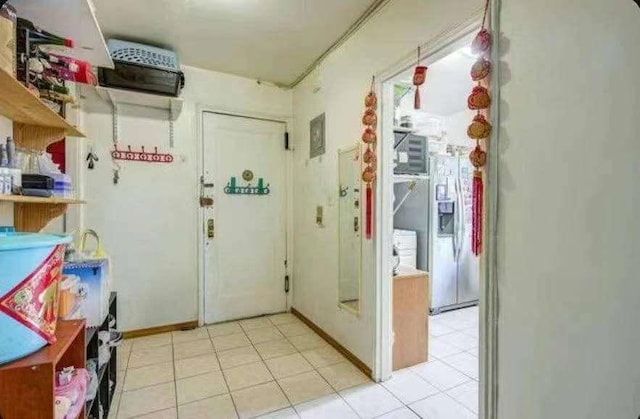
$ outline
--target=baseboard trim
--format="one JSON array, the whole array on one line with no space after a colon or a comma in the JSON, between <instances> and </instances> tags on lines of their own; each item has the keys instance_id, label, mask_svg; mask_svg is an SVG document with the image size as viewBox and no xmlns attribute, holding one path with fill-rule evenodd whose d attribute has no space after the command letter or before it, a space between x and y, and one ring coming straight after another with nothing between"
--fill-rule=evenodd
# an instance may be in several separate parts
<instances>
[{"instance_id":1,"label":"baseboard trim","mask_svg":"<svg viewBox=\"0 0 640 419\"><path fill-rule=\"evenodd\" d=\"M309 327L343 355L359 369L370 378L372 378L372 370L356 356L338 342L322 329L293 307L291 309L291 313L297 317Z\"/></svg>"},{"instance_id":2,"label":"baseboard trim","mask_svg":"<svg viewBox=\"0 0 640 419\"><path fill-rule=\"evenodd\" d=\"M128 339L147 336L164 333L191 329L198 327L198 320L187 322L174 324L141 329L123 332L123 338Z\"/></svg>"}]
</instances>

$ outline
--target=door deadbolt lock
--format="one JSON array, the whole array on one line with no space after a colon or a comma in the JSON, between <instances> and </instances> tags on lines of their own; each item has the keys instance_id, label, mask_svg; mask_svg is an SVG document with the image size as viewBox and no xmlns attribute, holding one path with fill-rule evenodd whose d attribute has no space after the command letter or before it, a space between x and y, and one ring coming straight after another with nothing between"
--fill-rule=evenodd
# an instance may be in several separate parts
<instances>
[{"instance_id":1,"label":"door deadbolt lock","mask_svg":"<svg viewBox=\"0 0 640 419\"><path fill-rule=\"evenodd\" d=\"M212 239L215 235L214 219L211 219L211 218L207 220L207 237Z\"/></svg>"},{"instance_id":2,"label":"door deadbolt lock","mask_svg":"<svg viewBox=\"0 0 640 419\"><path fill-rule=\"evenodd\" d=\"M213 198L207 197L201 197L199 203L200 201L200 207L204 208L213 206L214 202Z\"/></svg>"}]
</instances>

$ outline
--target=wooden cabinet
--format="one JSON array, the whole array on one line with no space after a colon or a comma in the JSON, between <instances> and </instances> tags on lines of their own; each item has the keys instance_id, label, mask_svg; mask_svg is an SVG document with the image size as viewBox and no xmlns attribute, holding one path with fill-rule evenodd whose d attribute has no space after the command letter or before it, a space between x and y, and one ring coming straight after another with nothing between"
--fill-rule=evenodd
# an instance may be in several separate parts
<instances>
[{"instance_id":1,"label":"wooden cabinet","mask_svg":"<svg viewBox=\"0 0 640 419\"><path fill-rule=\"evenodd\" d=\"M428 273L411 268L400 266L400 273L393 277L393 299L392 318L394 340L393 345L393 371L428 361L428 345Z\"/></svg>"},{"instance_id":2,"label":"wooden cabinet","mask_svg":"<svg viewBox=\"0 0 640 419\"><path fill-rule=\"evenodd\" d=\"M57 341L26 357L0 367L0 417L4 419L54 419L54 392L55 372L67 367L85 368L85 320L75 320L73 321L58 321L56 333ZM84 417L82 412L80 418Z\"/></svg>"}]
</instances>

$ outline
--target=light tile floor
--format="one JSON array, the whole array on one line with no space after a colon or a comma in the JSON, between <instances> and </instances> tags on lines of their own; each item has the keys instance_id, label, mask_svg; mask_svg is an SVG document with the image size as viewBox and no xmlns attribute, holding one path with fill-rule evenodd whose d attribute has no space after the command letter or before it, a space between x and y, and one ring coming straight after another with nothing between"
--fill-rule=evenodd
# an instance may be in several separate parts
<instances>
[{"instance_id":1,"label":"light tile floor","mask_svg":"<svg viewBox=\"0 0 640 419\"><path fill-rule=\"evenodd\" d=\"M404 418L453 419L476 418L478 407L478 308L474 307L431 317L429 362L394 373L392 379L380 384L373 383L345 358L294 316L288 313L209 326L189 331L169 333L124 341L118 351L119 376L109 419L138 418L156 419L297 418L339 419L358 418Z\"/></svg>"}]
</instances>

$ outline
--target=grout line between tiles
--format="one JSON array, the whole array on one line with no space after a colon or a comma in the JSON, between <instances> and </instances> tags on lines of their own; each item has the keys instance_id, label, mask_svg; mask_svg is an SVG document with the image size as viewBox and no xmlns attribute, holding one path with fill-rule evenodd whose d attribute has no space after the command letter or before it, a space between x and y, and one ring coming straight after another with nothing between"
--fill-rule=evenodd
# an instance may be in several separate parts
<instances>
[{"instance_id":1,"label":"grout line between tiles","mask_svg":"<svg viewBox=\"0 0 640 419\"><path fill-rule=\"evenodd\" d=\"M172 361L174 376L173 385L174 389L175 405L176 415L176 419L179 419L180 413L179 415L178 402L178 392L176 376L175 365L176 360L175 357L175 351L173 339L173 333L170 334L171 345L171 349Z\"/></svg>"}]
</instances>

